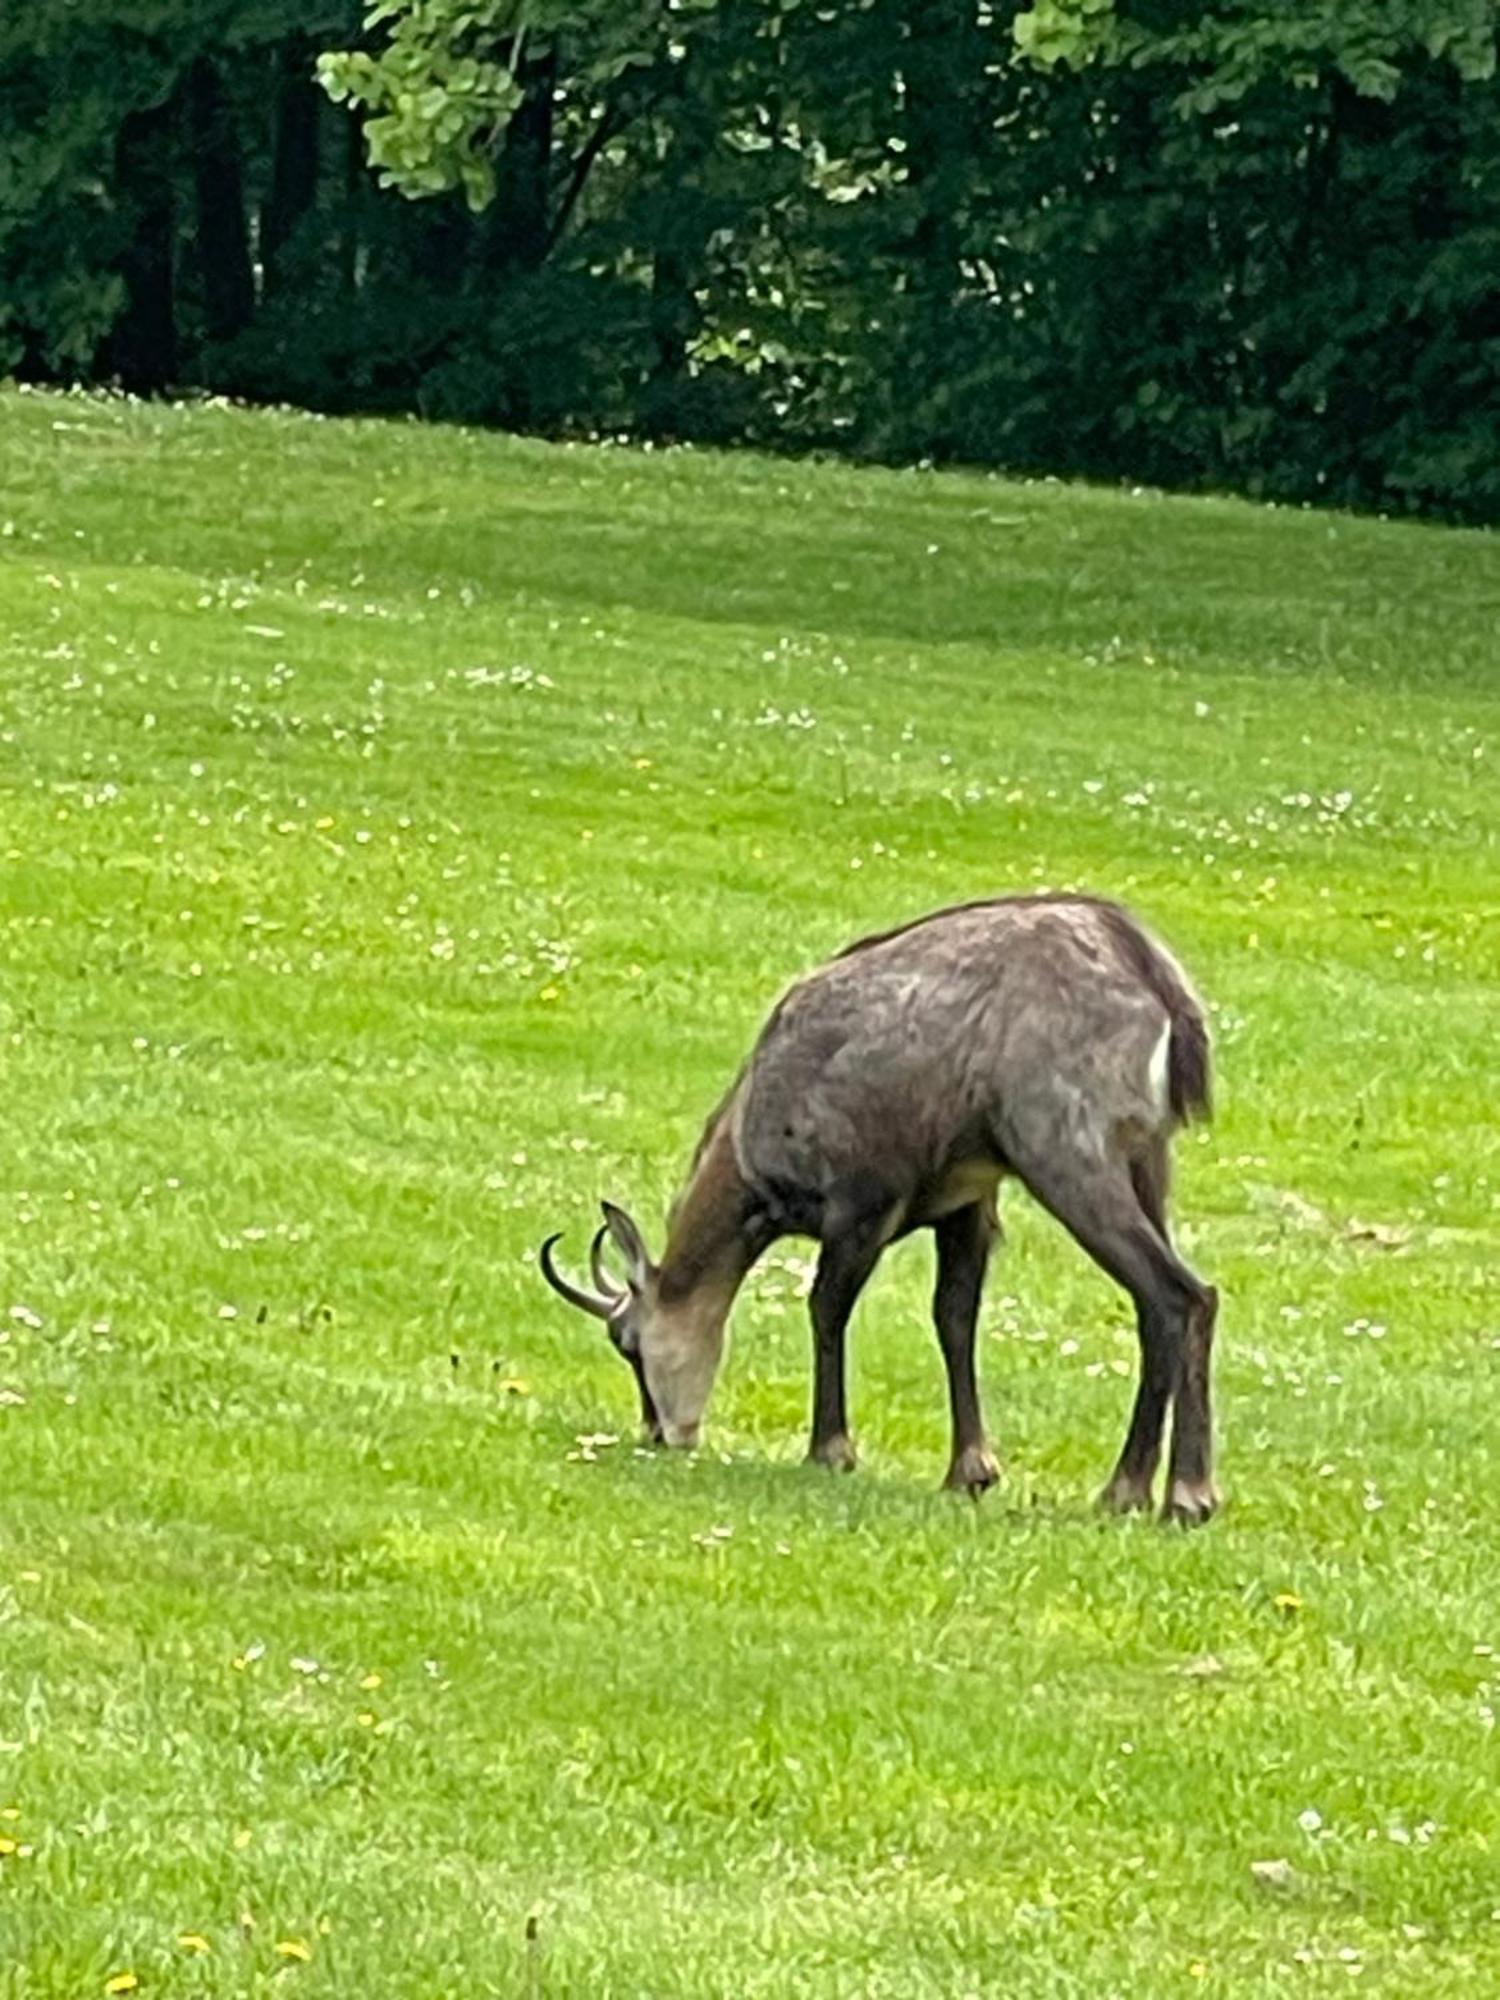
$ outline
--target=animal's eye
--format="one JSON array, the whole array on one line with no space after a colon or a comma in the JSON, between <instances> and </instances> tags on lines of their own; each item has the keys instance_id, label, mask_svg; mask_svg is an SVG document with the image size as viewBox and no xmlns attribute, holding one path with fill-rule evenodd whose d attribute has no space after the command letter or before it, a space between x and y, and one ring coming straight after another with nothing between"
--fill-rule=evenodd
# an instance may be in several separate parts
<instances>
[{"instance_id":1,"label":"animal's eye","mask_svg":"<svg viewBox=\"0 0 1500 2000\"><path fill-rule=\"evenodd\" d=\"M639 1340L635 1329L624 1316L611 1320L608 1325L608 1331L611 1342L622 1355L629 1359L635 1359L639 1351Z\"/></svg>"}]
</instances>

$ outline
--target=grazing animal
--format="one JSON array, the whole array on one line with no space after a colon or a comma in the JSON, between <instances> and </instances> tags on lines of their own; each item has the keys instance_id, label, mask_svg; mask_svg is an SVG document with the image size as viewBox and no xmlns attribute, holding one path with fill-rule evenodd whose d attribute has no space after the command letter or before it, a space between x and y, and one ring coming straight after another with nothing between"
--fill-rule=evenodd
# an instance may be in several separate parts
<instances>
[{"instance_id":1,"label":"grazing animal","mask_svg":"<svg viewBox=\"0 0 1500 2000\"><path fill-rule=\"evenodd\" d=\"M727 1314L747 1271L774 1240L793 1233L821 1244L810 1300L815 1362L810 1459L848 1470L856 1461L844 1401L845 1328L857 1297L889 1242L921 1226L933 1230L938 1258L932 1314L946 1367L953 1432L947 1484L977 1496L999 1476L983 1427L974 1367L976 1321L988 1258L999 1233L996 1199L1001 1180L1018 1178L1135 1302L1141 1355L1140 1382L1120 1459L1100 1501L1118 1512L1150 1507L1168 1403L1174 1410L1165 1518L1196 1524L1214 1512L1209 1366L1218 1295L1172 1249L1168 1229L1169 1143L1177 1127L1210 1109L1209 1043L1202 1007L1173 957L1123 907L1095 898L1043 895L987 900L944 909L855 944L792 988L773 1010L746 1065L704 1129L687 1182L671 1211L665 1254L654 1262L633 1219L609 1202L591 1251L592 1289L565 1278L553 1263L554 1234L539 1253L544 1276L567 1301L602 1319L636 1373L644 1424L657 1442L694 1446L722 1353ZM623 1287L603 1262L606 1235L625 1261Z\"/></svg>"}]
</instances>

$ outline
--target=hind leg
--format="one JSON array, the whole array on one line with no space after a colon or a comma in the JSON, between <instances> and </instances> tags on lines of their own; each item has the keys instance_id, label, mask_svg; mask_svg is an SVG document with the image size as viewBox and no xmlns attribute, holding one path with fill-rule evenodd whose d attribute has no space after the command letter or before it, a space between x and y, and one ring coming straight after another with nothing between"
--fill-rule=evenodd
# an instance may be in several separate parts
<instances>
[{"instance_id":1,"label":"hind leg","mask_svg":"<svg viewBox=\"0 0 1500 2000\"><path fill-rule=\"evenodd\" d=\"M1113 1512L1148 1511L1152 1503L1152 1488L1160 1458L1164 1421L1174 1382L1174 1330L1169 1316L1163 1317L1151 1299L1136 1293L1135 1298L1140 1359L1140 1378L1126 1438L1114 1472L1100 1496L1100 1505ZM1166 1209L1170 1180L1170 1157L1165 1140L1157 1140L1141 1158L1130 1163L1129 1178L1139 1208L1165 1244L1171 1247Z\"/></svg>"},{"instance_id":2,"label":"hind leg","mask_svg":"<svg viewBox=\"0 0 1500 2000\"><path fill-rule=\"evenodd\" d=\"M1211 1367L1212 1345L1218 1309L1218 1292L1212 1285L1202 1285L1189 1311L1175 1396L1168 1490L1163 1516L1192 1526L1209 1518L1219 1502L1212 1478Z\"/></svg>"},{"instance_id":3,"label":"hind leg","mask_svg":"<svg viewBox=\"0 0 1500 2000\"><path fill-rule=\"evenodd\" d=\"M1190 1306L1177 1383L1166 1511L1170 1517L1190 1522L1208 1518L1218 1504L1211 1473L1212 1430L1210 1377L1212 1344L1219 1297L1213 1286L1199 1285L1199 1295ZM1160 1138L1129 1167L1132 1184L1143 1211L1169 1248L1170 1236L1167 1214L1171 1164L1168 1142ZM1158 1406L1147 1488L1159 1454L1162 1409ZM1147 1335L1142 1333L1143 1383L1149 1365Z\"/></svg>"},{"instance_id":4,"label":"hind leg","mask_svg":"<svg viewBox=\"0 0 1500 2000\"><path fill-rule=\"evenodd\" d=\"M1123 1161L1074 1158L1051 1160L1020 1174L1037 1199L1057 1217L1092 1258L1130 1294L1135 1304L1141 1349L1141 1375L1131 1418L1117 1466L1101 1497L1104 1505L1121 1511L1149 1507L1168 1402L1175 1406L1166 1518L1192 1523L1208 1519L1217 1504L1212 1484L1209 1365L1216 1294L1179 1260L1165 1235L1164 1175L1133 1173Z\"/></svg>"},{"instance_id":5,"label":"hind leg","mask_svg":"<svg viewBox=\"0 0 1500 2000\"><path fill-rule=\"evenodd\" d=\"M1158 1312L1153 1306L1137 1301L1137 1327L1140 1350L1140 1376L1129 1425L1116 1467L1100 1495L1100 1505L1110 1512L1124 1513L1149 1510L1152 1504L1152 1489L1160 1459L1165 1417L1173 1386L1176 1344L1180 1335L1170 1316Z\"/></svg>"}]
</instances>

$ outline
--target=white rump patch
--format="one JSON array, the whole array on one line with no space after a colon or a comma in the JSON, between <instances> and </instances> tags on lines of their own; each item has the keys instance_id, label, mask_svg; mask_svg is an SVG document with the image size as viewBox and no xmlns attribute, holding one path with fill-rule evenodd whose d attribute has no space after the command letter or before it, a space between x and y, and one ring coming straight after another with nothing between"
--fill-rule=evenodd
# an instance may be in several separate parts
<instances>
[{"instance_id":1,"label":"white rump patch","mask_svg":"<svg viewBox=\"0 0 1500 2000\"><path fill-rule=\"evenodd\" d=\"M1170 1020L1164 1027L1149 1059L1148 1068L1149 1087L1164 1114L1170 1111L1169 1080L1169 1059L1171 1036L1171 1025Z\"/></svg>"}]
</instances>

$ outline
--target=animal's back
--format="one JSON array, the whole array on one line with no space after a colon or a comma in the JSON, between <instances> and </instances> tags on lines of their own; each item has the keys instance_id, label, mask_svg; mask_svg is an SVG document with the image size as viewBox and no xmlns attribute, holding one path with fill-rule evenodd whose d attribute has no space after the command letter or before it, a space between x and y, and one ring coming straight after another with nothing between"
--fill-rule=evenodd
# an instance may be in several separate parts
<instances>
[{"instance_id":1,"label":"animal's back","mask_svg":"<svg viewBox=\"0 0 1500 2000\"><path fill-rule=\"evenodd\" d=\"M1200 1007L1176 962L1123 908L1088 898L1026 897L954 906L855 944L790 990L773 1013L751 1058L731 1111L740 1166L752 1184L822 1192L853 1173L874 1176L897 1186L939 1188L969 1163L1009 1165L1018 1149L1046 1142L1041 1127L1063 1121L1068 1142L1097 1148L1135 1132L1149 1138L1207 1105L1207 1040Z\"/></svg>"}]
</instances>

